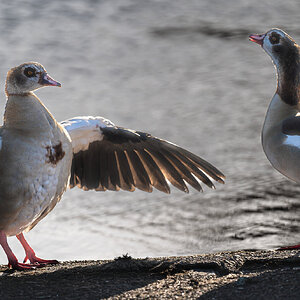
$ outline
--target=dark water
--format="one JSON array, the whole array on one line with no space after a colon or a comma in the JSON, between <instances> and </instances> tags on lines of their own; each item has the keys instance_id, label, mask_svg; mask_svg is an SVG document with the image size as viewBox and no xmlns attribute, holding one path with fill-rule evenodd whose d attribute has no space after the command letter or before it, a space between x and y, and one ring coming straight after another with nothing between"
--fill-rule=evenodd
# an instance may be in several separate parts
<instances>
[{"instance_id":1,"label":"dark water","mask_svg":"<svg viewBox=\"0 0 300 300\"><path fill-rule=\"evenodd\" d=\"M43 257L62 260L111 258L127 253L139 257L200 253L249 248L272 248L280 245L300 242L300 187L284 178L272 169L264 155L260 143L260 133L266 108L276 88L274 70L269 59L258 46L247 41L248 33L263 32L273 27L283 28L299 41L300 33L298 24L300 9L299 1L178 1L174 0L158 1L139 0L101 1L43 1L0 1L1 40L0 45L0 85L4 87L5 74L9 68L29 60L38 61L45 65L50 75L64 84L62 89L46 88L37 93L58 120L80 115L101 115L124 127L143 130L181 145L213 163L227 175L226 186L217 185L217 190L186 194L173 190L171 196L155 192L148 194L141 192L85 192L75 189L67 192L55 210L26 236L38 254ZM9 238L10 242L19 257L24 255L15 238ZM0 251L0 263L6 263L5 255ZM4 107L5 99L2 91L1 115Z\"/></svg>"}]
</instances>

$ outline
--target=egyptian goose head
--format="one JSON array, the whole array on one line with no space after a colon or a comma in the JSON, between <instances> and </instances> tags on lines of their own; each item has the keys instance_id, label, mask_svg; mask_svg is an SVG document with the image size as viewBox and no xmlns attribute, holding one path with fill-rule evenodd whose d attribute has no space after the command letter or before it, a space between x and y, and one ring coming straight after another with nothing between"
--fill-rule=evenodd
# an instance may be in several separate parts
<instances>
[{"instance_id":1,"label":"egyptian goose head","mask_svg":"<svg viewBox=\"0 0 300 300\"><path fill-rule=\"evenodd\" d=\"M45 86L56 86L60 87L61 85L60 83L52 79L47 73L45 69L41 64L34 62L28 62L30 63L25 63L9 70L7 77L5 90L7 95L18 94L25 94Z\"/></svg>"}]
</instances>

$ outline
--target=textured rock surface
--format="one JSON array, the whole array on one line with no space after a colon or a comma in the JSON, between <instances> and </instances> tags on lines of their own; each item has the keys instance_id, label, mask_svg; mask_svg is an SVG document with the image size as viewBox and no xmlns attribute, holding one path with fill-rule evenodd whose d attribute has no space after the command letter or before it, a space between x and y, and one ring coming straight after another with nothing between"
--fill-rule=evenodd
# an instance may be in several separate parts
<instances>
[{"instance_id":1,"label":"textured rock surface","mask_svg":"<svg viewBox=\"0 0 300 300\"><path fill-rule=\"evenodd\" d=\"M300 262L299 251L239 251L233 252L178 257L134 259L127 256L120 257L114 260L106 261L83 261L65 262L61 264L31 271L7 271L5 266L0 267L0 299L7 299L150 299L197 299L201 296L201 299L299 299L300 289Z\"/></svg>"}]
</instances>

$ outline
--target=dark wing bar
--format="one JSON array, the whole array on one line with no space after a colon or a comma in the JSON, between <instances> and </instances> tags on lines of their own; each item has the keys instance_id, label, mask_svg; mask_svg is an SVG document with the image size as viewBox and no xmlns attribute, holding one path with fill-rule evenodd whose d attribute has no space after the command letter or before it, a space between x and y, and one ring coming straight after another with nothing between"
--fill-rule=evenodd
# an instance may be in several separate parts
<instances>
[{"instance_id":1,"label":"dark wing bar","mask_svg":"<svg viewBox=\"0 0 300 300\"><path fill-rule=\"evenodd\" d=\"M291 117L284 120L282 124L282 133L288 135L300 135L300 117L298 116L294 117Z\"/></svg>"}]
</instances>

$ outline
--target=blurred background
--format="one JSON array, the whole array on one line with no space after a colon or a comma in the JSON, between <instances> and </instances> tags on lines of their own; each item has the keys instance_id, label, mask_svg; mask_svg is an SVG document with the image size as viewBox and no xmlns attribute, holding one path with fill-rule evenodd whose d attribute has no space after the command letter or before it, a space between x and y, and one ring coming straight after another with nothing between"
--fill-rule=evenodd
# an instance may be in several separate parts
<instances>
[{"instance_id":1,"label":"blurred background","mask_svg":"<svg viewBox=\"0 0 300 300\"><path fill-rule=\"evenodd\" d=\"M59 121L79 115L100 115L123 127L145 131L178 144L211 162L227 175L226 185L216 184L217 190L204 189L204 193L190 191L188 195L174 189L169 196L156 191L151 194L140 192L85 192L76 188L68 191L55 209L25 237L41 258L64 260L113 258L126 253L135 257L194 254L239 249L266 249L300 242L300 187L286 179L275 171L264 156L260 142L260 133L267 107L276 87L275 73L271 61L258 45L248 42L249 33L263 33L273 27L282 28L300 42L299 16L300 4L298 0L276 1L238 1L120 0L24 1L1 0L0 5L0 56L1 116L5 107L4 85L7 69L27 61L37 61L43 64L51 76L62 83L62 88L45 88L36 93ZM23 250L14 237L8 241L19 257L23 259ZM0 263L7 264L5 253L0 250Z\"/></svg>"}]
</instances>

